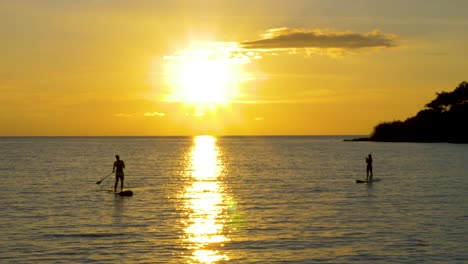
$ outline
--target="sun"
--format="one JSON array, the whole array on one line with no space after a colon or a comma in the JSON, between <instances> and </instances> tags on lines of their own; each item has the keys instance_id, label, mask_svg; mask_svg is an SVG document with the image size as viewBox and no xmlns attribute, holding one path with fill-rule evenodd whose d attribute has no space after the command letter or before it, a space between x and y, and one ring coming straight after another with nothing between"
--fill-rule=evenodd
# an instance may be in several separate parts
<instances>
[{"instance_id":1,"label":"sun","mask_svg":"<svg viewBox=\"0 0 468 264\"><path fill-rule=\"evenodd\" d=\"M171 75L174 79L170 82L174 85L174 90L171 99L179 100L188 103L203 103L226 104L229 100L235 96L235 90L233 86L234 79L233 72L229 64L225 61L218 59L204 58L194 57L178 65L176 71Z\"/></svg>"},{"instance_id":2,"label":"sun","mask_svg":"<svg viewBox=\"0 0 468 264\"><path fill-rule=\"evenodd\" d=\"M192 106L196 109L196 114L203 115L207 110L214 111L217 107L228 105L241 96L240 87L242 82L246 79L246 75L242 69L242 65L247 62L234 53L237 46L231 43L206 43L188 50L180 51L174 55L165 57L166 84L171 91L166 95L165 100L171 102L180 102Z\"/></svg>"}]
</instances>

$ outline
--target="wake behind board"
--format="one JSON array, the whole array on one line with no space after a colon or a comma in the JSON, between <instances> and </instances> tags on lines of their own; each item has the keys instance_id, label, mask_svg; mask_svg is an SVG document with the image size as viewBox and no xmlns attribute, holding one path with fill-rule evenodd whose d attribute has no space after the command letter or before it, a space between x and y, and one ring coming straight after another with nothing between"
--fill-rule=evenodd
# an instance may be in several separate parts
<instances>
[{"instance_id":1,"label":"wake behind board","mask_svg":"<svg viewBox=\"0 0 468 264\"><path fill-rule=\"evenodd\" d=\"M380 181L380 179L373 179L372 181L362 180L356 180L356 183L371 183Z\"/></svg>"}]
</instances>

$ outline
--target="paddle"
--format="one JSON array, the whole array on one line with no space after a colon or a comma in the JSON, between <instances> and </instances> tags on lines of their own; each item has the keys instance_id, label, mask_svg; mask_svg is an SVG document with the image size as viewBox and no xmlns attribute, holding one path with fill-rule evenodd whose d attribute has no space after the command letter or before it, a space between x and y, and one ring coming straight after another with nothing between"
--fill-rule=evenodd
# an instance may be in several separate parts
<instances>
[{"instance_id":1,"label":"paddle","mask_svg":"<svg viewBox=\"0 0 468 264\"><path fill-rule=\"evenodd\" d=\"M113 173L112 171L111 173L106 176L100 180L95 183L98 184L99 184L105 179Z\"/></svg>"}]
</instances>

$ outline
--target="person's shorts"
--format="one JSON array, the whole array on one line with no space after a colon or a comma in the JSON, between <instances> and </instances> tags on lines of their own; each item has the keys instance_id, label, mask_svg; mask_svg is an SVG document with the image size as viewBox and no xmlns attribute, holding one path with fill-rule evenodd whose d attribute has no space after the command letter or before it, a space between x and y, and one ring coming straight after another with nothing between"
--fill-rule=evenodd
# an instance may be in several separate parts
<instances>
[{"instance_id":1,"label":"person's shorts","mask_svg":"<svg viewBox=\"0 0 468 264\"><path fill-rule=\"evenodd\" d=\"M116 179L120 178L123 179L124 177L124 173L122 172L116 172Z\"/></svg>"}]
</instances>

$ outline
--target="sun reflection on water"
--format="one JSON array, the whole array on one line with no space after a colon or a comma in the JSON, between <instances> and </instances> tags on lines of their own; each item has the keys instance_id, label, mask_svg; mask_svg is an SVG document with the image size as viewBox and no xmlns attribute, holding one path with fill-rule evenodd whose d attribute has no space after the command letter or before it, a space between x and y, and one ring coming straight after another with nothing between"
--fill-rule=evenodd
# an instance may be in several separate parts
<instances>
[{"instance_id":1,"label":"sun reflection on water","mask_svg":"<svg viewBox=\"0 0 468 264\"><path fill-rule=\"evenodd\" d=\"M222 249L226 241L230 240L225 234L226 222L228 217L226 210L226 196L223 184L220 178L223 167L219 158L220 154L216 142L216 138L211 136L199 136L194 138L194 145L191 152L191 160L189 173L190 183L185 190L184 196L186 202L185 209L188 216L185 225L185 240L192 255L189 261L191 263L215 263L219 261L229 259Z\"/></svg>"}]
</instances>

